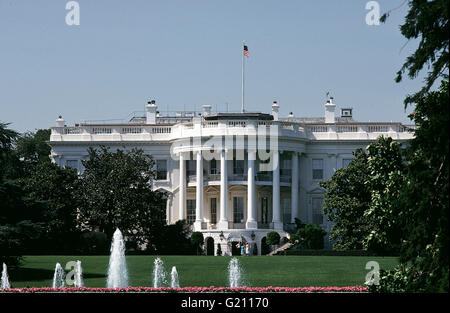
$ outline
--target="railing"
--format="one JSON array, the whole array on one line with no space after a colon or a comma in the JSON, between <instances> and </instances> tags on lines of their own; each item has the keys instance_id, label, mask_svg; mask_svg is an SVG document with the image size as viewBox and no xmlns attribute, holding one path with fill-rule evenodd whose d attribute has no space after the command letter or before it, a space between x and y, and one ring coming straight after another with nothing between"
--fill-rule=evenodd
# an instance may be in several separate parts
<instances>
[{"instance_id":1,"label":"railing","mask_svg":"<svg viewBox=\"0 0 450 313\"><path fill-rule=\"evenodd\" d=\"M102 125L88 125L84 124L68 127L52 127L52 134L66 136L68 137L64 140L96 140L88 136L102 135L98 139L105 140L143 140L147 139L156 140L170 140L172 136L179 136L183 137L196 136L195 132L198 127L206 129L210 129L208 135L220 134L221 130L228 128L234 133L239 132L240 128L250 128L251 125L258 127L265 127L278 126L278 134L281 136L289 136L306 138L331 139L350 139L354 137L362 139L368 138L366 134L371 138L379 133L390 133L395 132L406 139L410 130L416 127L413 125L403 125L399 123L392 123L380 124L376 123L330 124L303 124L294 122L278 121L270 121L262 120L258 121L236 120L228 120L212 121L200 120L189 122L185 122L173 125L148 125L144 124ZM52 137L52 140L62 140L62 137ZM118 139L117 135L126 135L123 137ZM337 138L329 134L337 134ZM149 133L152 137L146 137Z\"/></svg>"},{"instance_id":2,"label":"railing","mask_svg":"<svg viewBox=\"0 0 450 313\"><path fill-rule=\"evenodd\" d=\"M343 126L336 126L336 132L340 133L349 132L358 132L358 126L356 125L347 125Z\"/></svg>"},{"instance_id":3,"label":"railing","mask_svg":"<svg viewBox=\"0 0 450 313\"><path fill-rule=\"evenodd\" d=\"M265 173L257 173L255 177L255 180L258 181L272 181L273 179L272 172L269 172Z\"/></svg>"},{"instance_id":4,"label":"railing","mask_svg":"<svg viewBox=\"0 0 450 313\"><path fill-rule=\"evenodd\" d=\"M63 132L64 132L65 135L74 134L78 134L82 133L82 129L79 127L65 127Z\"/></svg>"},{"instance_id":5,"label":"railing","mask_svg":"<svg viewBox=\"0 0 450 313\"><path fill-rule=\"evenodd\" d=\"M203 122L202 125L203 128L217 128L218 126L218 122L216 121L206 121L208 122Z\"/></svg>"},{"instance_id":6,"label":"railing","mask_svg":"<svg viewBox=\"0 0 450 313\"><path fill-rule=\"evenodd\" d=\"M237 121L231 120L233 121L228 121L228 127L246 127L246 121Z\"/></svg>"}]
</instances>

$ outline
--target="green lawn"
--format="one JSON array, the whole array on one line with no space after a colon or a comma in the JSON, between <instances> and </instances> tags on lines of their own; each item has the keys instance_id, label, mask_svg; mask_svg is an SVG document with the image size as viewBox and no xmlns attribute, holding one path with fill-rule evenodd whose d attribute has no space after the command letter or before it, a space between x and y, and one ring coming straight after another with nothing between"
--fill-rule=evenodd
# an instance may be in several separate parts
<instances>
[{"instance_id":1,"label":"green lawn","mask_svg":"<svg viewBox=\"0 0 450 313\"><path fill-rule=\"evenodd\" d=\"M377 261L382 269L390 269L398 263L395 257L362 257L340 256L253 256L251 257L238 257L241 262L245 277L246 285L255 287L272 286L298 287L303 286L341 286L362 285L368 270L365 269L365 264L369 261ZM13 287L47 287L51 286L55 263L59 262L64 268L68 261L81 260L83 269L85 287L105 287L107 269L109 256L26 256L20 269L9 273L11 283ZM173 266L177 267L181 287L192 286L227 286L227 267L230 257L199 256L161 256L168 274ZM131 286L151 286L152 278L151 277L155 256L127 256L127 262Z\"/></svg>"}]
</instances>

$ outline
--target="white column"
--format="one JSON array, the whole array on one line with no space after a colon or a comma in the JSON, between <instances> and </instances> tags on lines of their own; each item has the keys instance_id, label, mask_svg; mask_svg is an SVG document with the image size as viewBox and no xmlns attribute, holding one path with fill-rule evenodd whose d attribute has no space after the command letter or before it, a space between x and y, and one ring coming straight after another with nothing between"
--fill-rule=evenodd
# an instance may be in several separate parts
<instances>
[{"instance_id":1,"label":"white column","mask_svg":"<svg viewBox=\"0 0 450 313\"><path fill-rule=\"evenodd\" d=\"M292 171L291 192L291 222L295 224L295 218L299 218L298 197L299 193L298 186L299 175L298 162L298 154L297 152L293 152L292 157Z\"/></svg>"},{"instance_id":2,"label":"white column","mask_svg":"<svg viewBox=\"0 0 450 313\"><path fill-rule=\"evenodd\" d=\"M218 225L219 229L228 229L227 210L228 189L227 164L226 151L222 149L221 154L221 158L220 162L221 166L221 170L220 199L220 219Z\"/></svg>"},{"instance_id":3,"label":"white column","mask_svg":"<svg viewBox=\"0 0 450 313\"><path fill-rule=\"evenodd\" d=\"M280 172L279 155L279 151L274 151L272 155L273 161L273 190L272 194L273 204L272 203L273 215L272 224L274 229L282 229L283 225L281 221L280 202Z\"/></svg>"},{"instance_id":4,"label":"white column","mask_svg":"<svg viewBox=\"0 0 450 313\"><path fill-rule=\"evenodd\" d=\"M255 171L254 166L255 168L255 164L256 152L248 152L248 173L247 178L248 176L247 191L248 189L247 196L247 216L246 229L257 229L257 222L255 218L256 217L255 198Z\"/></svg>"},{"instance_id":5,"label":"white column","mask_svg":"<svg viewBox=\"0 0 450 313\"><path fill-rule=\"evenodd\" d=\"M194 223L194 229L195 231L199 231L201 230L201 226L203 219L203 162L202 155L201 151L197 151L196 168L196 219Z\"/></svg>"},{"instance_id":6,"label":"white column","mask_svg":"<svg viewBox=\"0 0 450 313\"><path fill-rule=\"evenodd\" d=\"M186 211L185 206L186 208L186 176L185 159L183 153L180 153L179 158L179 172L180 170L179 177L179 219L185 219L186 217Z\"/></svg>"}]
</instances>

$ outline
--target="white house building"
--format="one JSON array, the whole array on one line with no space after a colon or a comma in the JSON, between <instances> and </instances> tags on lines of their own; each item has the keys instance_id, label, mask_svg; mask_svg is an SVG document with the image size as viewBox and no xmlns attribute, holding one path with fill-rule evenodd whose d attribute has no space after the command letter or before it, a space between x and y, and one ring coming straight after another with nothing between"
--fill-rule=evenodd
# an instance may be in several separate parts
<instances>
[{"instance_id":1,"label":"white house building","mask_svg":"<svg viewBox=\"0 0 450 313\"><path fill-rule=\"evenodd\" d=\"M147 103L145 116L135 116L125 123L100 123L88 122L67 126L60 116L56 121L56 126L52 128L50 143L52 160L61 166L71 166L83 172L82 161L88 158L87 148L105 145L114 148L140 148L153 157L156 163L157 176L154 185L154 190L164 190L167 194L166 217L168 224L184 218L194 229L204 233L208 254L216 253L218 243L224 254L232 254L236 242L245 241L256 245L259 254L267 232L276 231L283 237L288 237L291 230L295 229L294 219L298 218L305 223L320 224L328 233L332 227L322 212L323 190L317 183L329 179L337 169L347 166L355 149L364 148L382 134L403 143L413 137L407 126L400 123L358 122L352 118L352 108L341 108L339 116L335 113L336 106L331 98L325 103L325 116L320 118L298 118L291 114L284 118L279 116L279 105L273 101L271 114L255 113L212 113L210 105L204 105L202 113L180 112L165 116L159 113L154 100ZM329 248L330 244L326 237L325 246Z\"/></svg>"}]
</instances>

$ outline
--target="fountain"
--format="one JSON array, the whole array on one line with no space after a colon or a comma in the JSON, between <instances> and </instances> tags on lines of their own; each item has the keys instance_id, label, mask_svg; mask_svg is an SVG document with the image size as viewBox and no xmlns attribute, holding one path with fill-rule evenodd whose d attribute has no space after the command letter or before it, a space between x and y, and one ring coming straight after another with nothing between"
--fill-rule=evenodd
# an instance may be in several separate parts
<instances>
[{"instance_id":1,"label":"fountain","mask_svg":"<svg viewBox=\"0 0 450 313\"><path fill-rule=\"evenodd\" d=\"M75 271L75 275L74 284L75 287L82 287L84 286L82 272L81 261L77 260Z\"/></svg>"},{"instance_id":2,"label":"fountain","mask_svg":"<svg viewBox=\"0 0 450 313\"><path fill-rule=\"evenodd\" d=\"M107 287L109 288L128 287L128 274L125 256L125 246L122 234L118 228L114 233L111 248L111 252L109 262L107 282Z\"/></svg>"},{"instance_id":3,"label":"fountain","mask_svg":"<svg viewBox=\"0 0 450 313\"><path fill-rule=\"evenodd\" d=\"M0 288L4 289L8 289L11 288L9 281L8 275L7 272L7 267L5 263L3 263L3 268L1 277L1 281Z\"/></svg>"},{"instance_id":4,"label":"fountain","mask_svg":"<svg viewBox=\"0 0 450 313\"><path fill-rule=\"evenodd\" d=\"M56 263L54 275L53 280L52 288L61 288L65 287L65 272L61 266L60 263Z\"/></svg>"},{"instance_id":5,"label":"fountain","mask_svg":"<svg viewBox=\"0 0 450 313\"><path fill-rule=\"evenodd\" d=\"M178 274L175 266L172 267L171 276L171 287L174 288L178 288L180 287L179 282Z\"/></svg>"},{"instance_id":6,"label":"fountain","mask_svg":"<svg viewBox=\"0 0 450 313\"><path fill-rule=\"evenodd\" d=\"M238 259L234 257L230 261L228 267L228 274L229 286L232 287L241 287L242 285L242 270Z\"/></svg>"},{"instance_id":7,"label":"fountain","mask_svg":"<svg viewBox=\"0 0 450 313\"><path fill-rule=\"evenodd\" d=\"M166 275L166 271L165 271L163 262L160 258L156 258L154 262L153 275L153 287L156 288L161 287L167 285Z\"/></svg>"}]
</instances>

